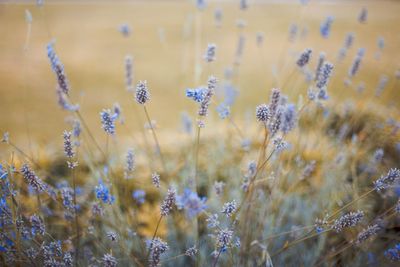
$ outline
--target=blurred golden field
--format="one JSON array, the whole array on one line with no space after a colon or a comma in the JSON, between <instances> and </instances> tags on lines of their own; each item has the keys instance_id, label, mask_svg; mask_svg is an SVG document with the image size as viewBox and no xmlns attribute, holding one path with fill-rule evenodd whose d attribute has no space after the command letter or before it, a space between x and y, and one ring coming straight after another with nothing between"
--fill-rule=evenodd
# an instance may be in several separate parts
<instances>
[{"instance_id":1,"label":"blurred golden field","mask_svg":"<svg viewBox=\"0 0 400 267\"><path fill-rule=\"evenodd\" d=\"M33 3L10 2L0 3L1 42L0 57L0 78L1 84L0 123L2 131L9 131L12 137L26 142L27 136L41 143L48 143L59 139L60 134L65 127L64 114L57 106L54 77L49 66L45 47L53 38L72 88L72 98L81 105L81 110L92 129L100 129L94 134L101 134L99 116L100 110L119 101L123 110L127 126L118 130L121 135L127 134L139 125L133 121L133 97L126 92L124 84L124 56L130 53L134 58L134 80L147 80L152 94L152 102L148 109L162 130L169 129L176 130L179 126L180 114L182 110L194 111L194 105L185 98L184 90L205 83L210 72L222 78L225 69L233 65L239 32L243 33L246 39L243 56L234 84L240 91L237 102L232 109L232 115L239 122L243 119L245 111L253 112L253 107L266 99L273 86L281 87L294 68L295 54L308 47L315 49L313 64L315 66L319 51L325 51L329 60L334 61L347 33L355 32L355 41L345 60L335 67L335 77L330 87L330 94L334 99L338 96L359 99L355 90L357 83L363 80L367 86L363 101L368 102L378 83L381 73L389 76L389 83L381 99L375 102L385 105L396 105L400 99L399 93L392 90L395 84L393 71L400 65L399 45L400 41L400 3L395 1L312 1L306 6L299 5L296 1L256 1L243 13L235 1L211 2L206 10L196 15L195 5L190 1L47 1L42 10ZM352 87L344 87L343 80L359 47L366 47L366 57ZM212 42L217 44L217 61L206 67L201 58L208 44ZM293 43L288 42L288 31L291 23L298 23L300 32L305 26L308 30L307 38L299 38ZM319 24L329 15L334 16L331 37L324 40L319 33ZM296 103L299 94L306 96L306 89L301 86L294 92L294 83L290 82L280 89ZM385 46L380 62L373 58L377 48L376 39L381 35L385 40ZM223 9L222 27L218 28L214 25L214 10L217 6ZM357 20L358 11L364 6L369 10L368 23L360 24ZM123 37L117 28L124 23L128 24L133 31L129 37ZM33 18L31 34L27 37L28 26L25 20L25 9L30 11ZM260 49L256 44L256 34L259 30L265 33L265 42ZM202 73L196 81L195 74L196 62L201 63ZM243 19L247 24L242 30L236 26L237 19ZM199 29L198 44L196 48L196 33ZM278 80L274 79L273 72L276 68Z\"/></svg>"}]
</instances>

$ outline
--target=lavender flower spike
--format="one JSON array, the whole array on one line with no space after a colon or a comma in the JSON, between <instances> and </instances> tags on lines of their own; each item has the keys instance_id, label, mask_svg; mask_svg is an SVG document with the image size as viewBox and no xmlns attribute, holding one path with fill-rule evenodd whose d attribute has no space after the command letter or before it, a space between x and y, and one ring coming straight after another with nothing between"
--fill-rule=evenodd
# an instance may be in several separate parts
<instances>
[{"instance_id":1,"label":"lavender flower spike","mask_svg":"<svg viewBox=\"0 0 400 267\"><path fill-rule=\"evenodd\" d=\"M311 57L312 51L312 50L308 48L304 50L301 54L299 58L296 63L299 67L303 67L308 64L309 61Z\"/></svg>"},{"instance_id":2,"label":"lavender flower spike","mask_svg":"<svg viewBox=\"0 0 400 267\"><path fill-rule=\"evenodd\" d=\"M147 87L147 81L139 81L137 84L135 98L138 103L143 105L148 101L150 100L150 95L149 91Z\"/></svg>"},{"instance_id":3,"label":"lavender flower spike","mask_svg":"<svg viewBox=\"0 0 400 267\"><path fill-rule=\"evenodd\" d=\"M175 189L170 188L168 191L167 195L162 204L160 208L161 210L161 214L162 216L166 216L169 215L172 209L176 202L176 193Z\"/></svg>"}]
</instances>

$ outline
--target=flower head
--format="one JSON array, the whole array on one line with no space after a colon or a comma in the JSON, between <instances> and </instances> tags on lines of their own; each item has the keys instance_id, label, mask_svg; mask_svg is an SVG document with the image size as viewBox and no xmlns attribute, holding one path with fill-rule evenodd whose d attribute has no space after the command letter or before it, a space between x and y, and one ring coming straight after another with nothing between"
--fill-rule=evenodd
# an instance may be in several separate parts
<instances>
[{"instance_id":1,"label":"flower head","mask_svg":"<svg viewBox=\"0 0 400 267\"><path fill-rule=\"evenodd\" d=\"M148 101L150 100L150 93L147 87L147 81L139 81L136 86L136 91L135 98L138 103L143 105Z\"/></svg>"}]
</instances>

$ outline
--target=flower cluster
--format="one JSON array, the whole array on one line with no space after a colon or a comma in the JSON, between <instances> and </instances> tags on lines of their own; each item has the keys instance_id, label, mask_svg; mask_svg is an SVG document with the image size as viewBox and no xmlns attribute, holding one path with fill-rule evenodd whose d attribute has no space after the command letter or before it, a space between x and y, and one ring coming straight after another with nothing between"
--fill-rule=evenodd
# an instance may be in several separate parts
<instances>
[{"instance_id":1,"label":"flower cluster","mask_svg":"<svg viewBox=\"0 0 400 267\"><path fill-rule=\"evenodd\" d=\"M204 197L199 197L197 193L192 191L188 188L186 188L183 193L182 195L177 195L176 198L176 205L178 209L185 209L186 213L189 218L192 218L196 216L207 208L207 206L205 203L207 199Z\"/></svg>"},{"instance_id":2,"label":"flower cluster","mask_svg":"<svg viewBox=\"0 0 400 267\"><path fill-rule=\"evenodd\" d=\"M332 228L338 233L342 231L345 228L352 227L356 225L362 220L364 216L364 212L359 210L355 212L350 212L342 216L338 219L334 221Z\"/></svg>"},{"instance_id":3,"label":"flower cluster","mask_svg":"<svg viewBox=\"0 0 400 267\"><path fill-rule=\"evenodd\" d=\"M379 179L377 179L374 183L375 190L380 191L386 189L395 182L400 179L400 170L396 168L391 168L386 175L382 175Z\"/></svg>"},{"instance_id":4,"label":"flower cluster","mask_svg":"<svg viewBox=\"0 0 400 267\"><path fill-rule=\"evenodd\" d=\"M176 202L176 193L175 189L171 188L169 189L168 190L167 195L162 204L160 208L162 217L163 216L165 216L169 215L172 209Z\"/></svg>"},{"instance_id":5,"label":"flower cluster","mask_svg":"<svg viewBox=\"0 0 400 267\"><path fill-rule=\"evenodd\" d=\"M115 197L112 195L111 194L109 189L100 179L99 184L99 185L95 187L96 198L102 201L103 203L108 204L113 204L115 200Z\"/></svg>"}]
</instances>

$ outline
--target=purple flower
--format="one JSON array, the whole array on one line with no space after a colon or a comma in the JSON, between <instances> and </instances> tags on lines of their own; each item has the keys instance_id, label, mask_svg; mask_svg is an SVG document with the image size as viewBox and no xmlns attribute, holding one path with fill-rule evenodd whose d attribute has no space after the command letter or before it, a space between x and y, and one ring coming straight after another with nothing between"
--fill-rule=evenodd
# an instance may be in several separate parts
<instances>
[{"instance_id":1,"label":"purple flower","mask_svg":"<svg viewBox=\"0 0 400 267\"><path fill-rule=\"evenodd\" d=\"M178 209L185 209L187 215L190 219L196 216L207 208L207 206L205 203L207 199L204 197L199 197L197 193L192 191L188 188L185 188L183 194L181 195L177 195L176 198L176 205Z\"/></svg>"}]
</instances>

